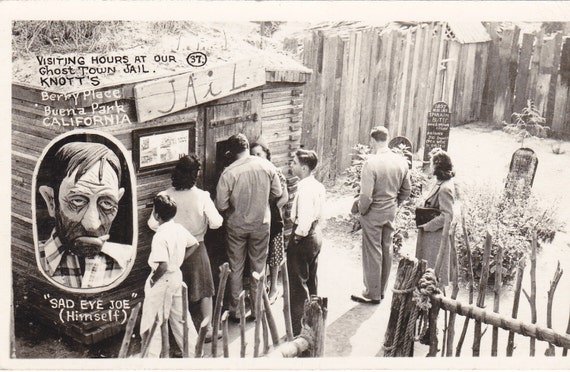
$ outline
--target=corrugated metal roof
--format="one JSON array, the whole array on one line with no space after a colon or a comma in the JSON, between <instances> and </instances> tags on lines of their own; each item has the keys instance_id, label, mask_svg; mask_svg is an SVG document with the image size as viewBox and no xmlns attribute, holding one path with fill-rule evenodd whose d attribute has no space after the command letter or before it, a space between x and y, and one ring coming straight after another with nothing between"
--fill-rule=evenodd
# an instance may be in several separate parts
<instances>
[{"instance_id":1,"label":"corrugated metal roof","mask_svg":"<svg viewBox=\"0 0 570 372\"><path fill-rule=\"evenodd\" d=\"M447 23L447 34L450 39L458 42L462 44L469 43L475 43L491 41L491 37L490 36L481 22L466 21L451 21Z\"/></svg>"}]
</instances>

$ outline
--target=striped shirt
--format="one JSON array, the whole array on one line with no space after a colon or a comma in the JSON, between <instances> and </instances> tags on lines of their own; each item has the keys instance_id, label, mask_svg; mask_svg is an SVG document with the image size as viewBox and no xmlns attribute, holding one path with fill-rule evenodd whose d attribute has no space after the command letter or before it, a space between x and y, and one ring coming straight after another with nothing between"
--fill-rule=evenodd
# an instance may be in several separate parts
<instances>
[{"instance_id":1,"label":"striped shirt","mask_svg":"<svg viewBox=\"0 0 570 372\"><path fill-rule=\"evenodd\" d=\"M40 244L39 250L40 260L43 269L46 274L58 283L71 288L90 288L106 286L112 283L124 272L132 258L132 246L109 242L105 242L100 253L92 258L85 258L85 267L83 273L81 267L79 257L66 249L62 244L54 231L51 236L44 244Z\"/></svg>"}]
</instances>

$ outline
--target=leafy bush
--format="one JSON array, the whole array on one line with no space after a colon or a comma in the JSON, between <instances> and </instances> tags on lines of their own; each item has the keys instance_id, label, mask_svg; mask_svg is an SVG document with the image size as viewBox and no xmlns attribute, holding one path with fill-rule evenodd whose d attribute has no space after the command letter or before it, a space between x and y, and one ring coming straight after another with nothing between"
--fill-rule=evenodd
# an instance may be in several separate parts
<instances>
[{"instance_id":1,"label":"leafy bush","mask_svg":"<svg viewBox=\"0 0 570 372\"><path fill-rule=\"evenodd\" d=\"M494 272L499 269L495 258L499 247L503 248L502 274L503 282L509 282L514 278L518 264L529 255L533 229L536 229L539 244L552 241L556 233L563 225L556 219L556 209L554 205L543 206L535 196L526 192L521 185L508 195L502 190L491 190L487 187L479 186L463 188L461 194L462 212L472 253L472 260L475 284L479 283L482 265L486 232L488 228L493 238L491 250L489 284L494 284ZM461 279L468 280L468 258L462 230L459 225L456 234L456 246L458 255Z\"/></svg>"},{"instance_id":2,"label":"leafy bush","mask_svg":"<svg viewBox=\"0 0 570 372\"><path fill-rule=\"evenodd\" d=\"M549 135L550 127L545 126L546 120L540 113L538 109L532 100L528 100L527 105L522 111L521 113L513 113L511 116L512 123L507 123L503 121L503 130L507 133L514 135L521 141L521 147L523 146L525 138L534 137L545 138Z\"/></svg>"},{"instance_id":3,"label":"leafy bush","mask_svg":"<svg viewBox=\"0 0 570 372\"><path fill-rule=\"evenodd\" d=\"M427 176L422 172L421 167L415 167L410 170L411 186L411 191L410 198L401 204L398 209L394 223L395 230L392 239L394 253L398 254L402 246L404 239L409 238L409 231L416 231L415 220L415 208L421 195L423 189L427 183ZM371 148L367 145L357 144L353 149L353 156L352 165L346 169L347 178L344 184L354 190L357 196L360 192L360 184L362 167L371 152ZM352 231L355 232L360 229L359 216L356 214L351 215ZM404 147L393 149L394 152L399 153L404 157L410 152Z\"/></svg>"}]
</instances>

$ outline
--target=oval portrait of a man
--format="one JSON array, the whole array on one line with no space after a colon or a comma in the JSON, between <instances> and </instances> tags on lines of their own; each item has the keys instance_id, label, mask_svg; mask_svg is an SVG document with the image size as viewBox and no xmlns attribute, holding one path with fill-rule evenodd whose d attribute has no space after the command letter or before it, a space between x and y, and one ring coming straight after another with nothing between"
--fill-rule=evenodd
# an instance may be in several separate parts
<instances>
[{"instance_id":1,"label":"oval portrait of a man","mask_svg":"<svg viewBox=\"0 0 570 372\"><path fill-rule=\"evenodd\" d=\"M73 292L97 292L115 287L128 275L136 257L136 208L133 168L127 160L125 147L117 140L106 134L84 130L65 134L53 140L44 151L36 166L33 189L32 206L34 212L34 237L38 267L45 277L54 285Z\"/></svg>"}]
</instances>

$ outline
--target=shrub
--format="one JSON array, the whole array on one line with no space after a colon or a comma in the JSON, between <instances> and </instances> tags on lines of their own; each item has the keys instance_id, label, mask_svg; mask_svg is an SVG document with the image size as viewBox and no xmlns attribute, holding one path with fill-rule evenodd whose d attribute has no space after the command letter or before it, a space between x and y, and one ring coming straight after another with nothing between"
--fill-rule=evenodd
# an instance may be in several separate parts
<instances>
[{"instance_id":1,"label":"shrub","mask_svg":"<svg viewBox=\"0 0 570 372\"><path fill-rule=\"evenodd\" d=\"M503 248L503 259L501 267L503 282L509 282L514 278L518 264L529 255L533 229L536 229L539 244L553 241L556 232L563 226L556 218L556 209L554 205L543 206L534 195L526 193L522 186L507 195L503 190L492 190L486 187L478 186L463 188L461 193L462 213L465 224L472 253L472 260L475 284L479 283L482 265L486 232L488 228L493 238L491 250L489 284L494 284L494 272L499 269L495 258L499 247ZM456 246L458 254L460 275L463 280L468 280L468 258L462 230L459 225L456 234Z\"/></svg>"},{"instance_id":2,"label":"shrub","mask_svg":"<svg viewBox=\"0 0 570 372\"><path fill-rule=\"evenodd\" d=\"M523 147L525 138L534 137L545 138L548 136L550 128L546 126L546 119L542 116L532 100L527 100L527 106L519 113L515 112L511 116L512 123L507 123L503 121L503 129L505 132L516 136L521 143L521 147Z\"/></svg>"},{"instance_id":3,"label":"shrub","mask_svg":"<svg viewBox=\"0 0 570 372\"><path fill-rule=\"evenodd\" d=\"M394 253L398 254L402 246L404 239L409 238L409 231L416 231L415 220L415 208L424 188L427 183L427 176L422 172L421 167L415 167L410 170L411 186L411 194L409 199L405 201L399 206L394 223L394 233L392 238ZM364 163L370 154L371 148L366 145L358 144L353 147L353 156L352 165L346 169L347 178L344 184L354 190L357 196L360 192L360 183L362 167ZM350 220L353 227L351 232L355 232L360 229L359 216L352 213ZM402 148L393 149L394 152L399 153L403 156L409 154L409 150L404 147Z\"/></svg>"}]
</instances>

